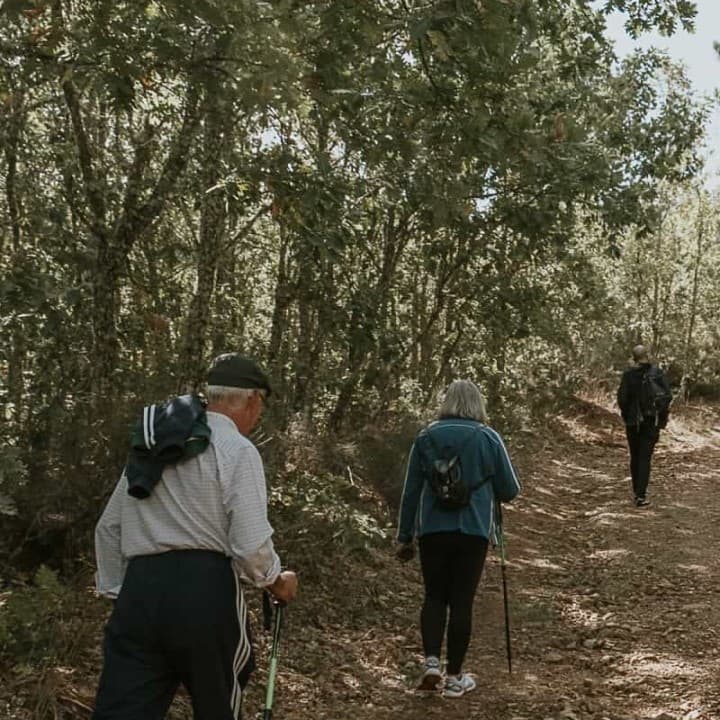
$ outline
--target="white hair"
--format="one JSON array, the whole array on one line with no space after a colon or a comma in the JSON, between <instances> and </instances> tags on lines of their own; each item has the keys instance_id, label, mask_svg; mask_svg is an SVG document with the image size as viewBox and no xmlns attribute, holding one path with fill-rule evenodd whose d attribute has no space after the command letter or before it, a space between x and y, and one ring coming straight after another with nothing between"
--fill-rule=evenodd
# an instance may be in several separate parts
<instances>
[{"instance_id":1,"label":"white hair","mask_svg":"<svg viewBox=\"0 0 720 720\"><path fill-rule=\"evenodd\" d=\"M265 391L261 389L240 388L236 387L215 385L208 385L206 394L208 402L214 404L220 404L227 403L243 407L256 393L265 396Z\"/></svg>"},{"instance_id":2,"label":"white hair","mask_svg":"<svg viewBox=\"0 0 720 720\"><path fill-rule=\"evenodd\" d=\"M478 387L472 382L468 380L454 380L448 387L439 409L438 418L456 417L475 420L487 424L487 417L485 401Z\"/></svg>"}]
</instances>

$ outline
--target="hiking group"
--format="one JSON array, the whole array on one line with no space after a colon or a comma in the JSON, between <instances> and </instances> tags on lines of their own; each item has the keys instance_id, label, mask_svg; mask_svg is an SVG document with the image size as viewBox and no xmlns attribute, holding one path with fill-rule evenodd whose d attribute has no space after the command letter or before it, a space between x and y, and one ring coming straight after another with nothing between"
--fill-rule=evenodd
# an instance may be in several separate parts
<instances>
[{"instance_id":1,"label":"hiking group","mask_svg":"<svg viewBox=\"0 0 720 720\"><path fill-rule=\"evenodd\" d=\"M97 593L113 600L113 608L104 632L103 661L93 720L159 720L164 717L180 684L189 692L195 720L239 720L244 691L255 665L250 624L242 586L261 588L279 605L294 601L299 587L295 572L281 569L267 512L267 491L262 459L248 436L260 419L272 385L254 360L234 352L216 357L208 373L206 396L186 395L145 409L133 429L127 463L98 523L95 535ZM418 688L458 699L475 688L474 678L462 669L471 636L473 602L489 545L502 543L501 503L510 501L520 492L520 483L501 435L488 425L485 402L476 384L458 379L447 387L436 419L418 433L409 454L399 513L397 556L407 562L418 550L424 587L420 624L424 657ZM624 373L618 396L630 446L632 483L637 505L645 505L652 451L669 412L669 388L661 371L650 363L644 347L634 348L635 367ZM444 673L441 658L444 643L447 659Z\"/></svg>"}]
</instances>

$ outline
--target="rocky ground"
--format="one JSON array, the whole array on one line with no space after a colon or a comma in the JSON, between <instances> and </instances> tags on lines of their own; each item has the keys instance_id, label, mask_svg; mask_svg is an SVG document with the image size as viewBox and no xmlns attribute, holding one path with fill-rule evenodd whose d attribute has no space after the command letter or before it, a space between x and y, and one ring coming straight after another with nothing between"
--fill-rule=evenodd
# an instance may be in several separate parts
<instances>
[{"instance_id":1,"label":"rocky ground","mask_svg":"<svg viewBox=\"0 0 720 720\"><path fill-rule=\"evenodd\" d=\"M422 595L418 564L398 565L387 548L337 557L332 548L344 540L342 522L328 519L291 559L301 572L305 588L284 629L274 717L278 720L398 720L402 718L505 720L720 720L720 695L718 631L720 620L720 528L717 478L720 473L720 418L715 407L687 407L673 418L656 451L650 488L651 507L638 509L631 502L624 435L616 414L601 402L582 402L537 433L513 437L510 449L521 471L525 493L505 511L513 661L512 676L507 670L500 561L490 555L476 603L475 628L466 668L477 677L478 690L459 700L417 696L411 689L420 661L417 619ZM84 589L86 625L92 630L78 661L71 667L56 668L41 677L14 669L5 688L5 717L88 718L97 676L101 627L108 608ZM246 700L246 718L260 717L264 676L261 669ZM172 709L172 718L190 718L188 699L180 696ZM260 666L266 666L267 637L258 636Z\"/></svg>"}]
</instances>

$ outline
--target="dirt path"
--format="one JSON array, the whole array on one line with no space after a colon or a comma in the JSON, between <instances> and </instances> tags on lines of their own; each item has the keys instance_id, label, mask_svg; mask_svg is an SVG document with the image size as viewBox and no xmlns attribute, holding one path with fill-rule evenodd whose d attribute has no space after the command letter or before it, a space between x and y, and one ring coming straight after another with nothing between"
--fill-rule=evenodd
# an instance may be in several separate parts
<instances>
[{"instance_id":1,"label":"dirt path","mask_svg":"<svg viewBox=\"0 0 720 720\"><path fill-rule=\"evenodd\" d=\"M518 441L513 449L521 468L526 492L506 513L514 659L514 676L507 676L499 563L490 559L476 605L475 632L466 668L478 676L478 691L458 701L418 697L407 689L417 670L419 638L416 621L421 596L417 566L368 572L357 590L373 613L303 629L303 646L289 645L278 691L278 717L289 719L473 718L477 720L720 720L718 625L720 621L720 533L717 479L720 468L720 423L710 410L689 409L681 421L673 420L656 452L650 488L651 507L637 510L631 502L625 441L614 412L589 403L549 426L544 447L529 437L525 447ZM327 608L317 607L318 617L327 616ZM260 705L256 691L250 706Z\"/></svg>"},{"instance_id":2,"label":"dirt path","mask_svg":"<svg viewBox=\"0 0 720 720\"><path fill-rule=\"evenodd\" d=\"M600 720L720 720L719 634L720 618L720 508L717 479L720 474L720 419L715 408L685 408L681 419L673 419L656 452L650 486L651 507L637 510L631 502L625 438L615 413L599 404L585 403L547 425L542 444L535 434L514 438L510 450L520 469L525 493L505 512L514 660L512 678L506 667L500 567L496 555L489 558L476 605L474 633L466 668L478 678L478 690L461 700L418 697L411 689L420 662L418 618L422 592L417 562L401 567L377 541L357 551L340 545L345 527L337 515L296 516L283 537L298 539L286 549L291 566L300 568L305 590L291 611L284 635L274 717L278 720ZM85 588L81 607L92 634L78 666L58 668L41 678L32 697L21 698L38 678L14 674L12 695L4 699L8 719L37 717L41 701L54 710L44 717L87 719L90 715L100 662L101 632L108 608ZM259 634L257 641L260 668L245 701L245 720L260 718L267 653L267 636ZM351 481L347 498L335 510L372 513L373 498ZM171 713L172 720L191 718L188 697L178 697Z\"/></svg>"}]
</instances>

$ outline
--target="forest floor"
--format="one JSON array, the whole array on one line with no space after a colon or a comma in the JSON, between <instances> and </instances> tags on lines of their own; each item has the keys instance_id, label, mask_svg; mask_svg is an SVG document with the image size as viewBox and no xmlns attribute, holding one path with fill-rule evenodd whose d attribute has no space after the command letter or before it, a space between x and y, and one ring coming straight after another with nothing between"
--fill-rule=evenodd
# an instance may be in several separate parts
<instances>
[{"instance_id":1,"label":"forest floor","mask_svg":"<svg viewBox=\"0 0 720 720\"><path fill-rule=\"evenodd\" d=\"M421 660L418 625L421 585L417 562L399 566L388 550L374 550L371 563L340 564L325 575L325 586L308 583L289 616L283 635L274 717L278 720L397 720L421 717L452 720L720 720L720 505L717 482L720 471L720 416L713 406L689 406L671 420L654 455L649 508L636 508L631 501L624 434L615 412L601 403L584 401L547 424L542 433L517 435L509 445L525 486L521 498L506 508L507 574L512 632L513 674L507 672L501 573L498 555L490 553L476 601L473 637L465 668L477 678L478 690L458 700L419 696L411 690ZM88 718L97 674L101 629L108 607L90 599L86 616L94 628L81 664L53 674L54 711L47 717ZM265 678L260 670L246 699L246 718L258 718ZM187 698L178 698L171 717L190 718ZM266 666L267 637L258 634L259 666ZM40 717L37 699L32 716L17 710L3 715L0 690L0 717Z\"/></svg>"}]
</instances>

